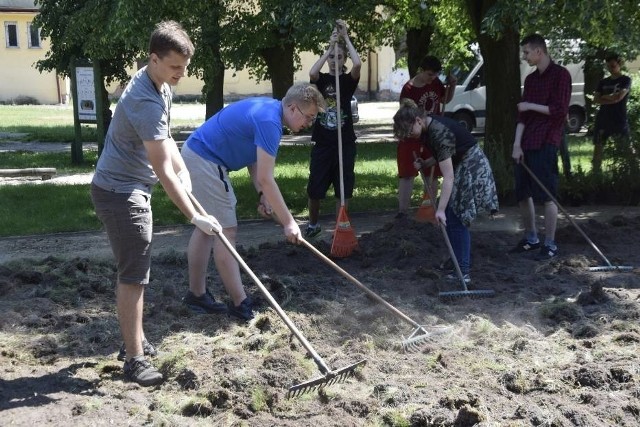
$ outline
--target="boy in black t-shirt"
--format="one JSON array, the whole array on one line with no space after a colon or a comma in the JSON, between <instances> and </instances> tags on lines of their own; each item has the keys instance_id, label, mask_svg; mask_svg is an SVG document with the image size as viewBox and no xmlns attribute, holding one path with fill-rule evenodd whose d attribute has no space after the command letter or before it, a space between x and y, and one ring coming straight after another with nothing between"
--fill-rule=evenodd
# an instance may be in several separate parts
<instances>
[{"instance_id":1,"label":"boy in black t-shirt","mask_svg":"<svg viewBox=\"0 0 640 427\"><path fill-rule=\"evenodd\" d=\"M340 189L338 135L337 127L341 126L343 156L343 173L345 206L352 195L355 179L354 171L356 151L356 137L353 126L351 107L351 99L356 89L360 77L361 61L347 33L347 27L345 21L337 20L335 28L330 38L330 44L326 51L310 69L310 82L316 85L326 100L327 106L324 112L319 114L315 122L312 137L314 144L311 152L309 181L307 187L309 214L309 221L305 234L307 238L314 237L320 233L321 229L318 223L320 200L324 199L330 186L333 185L337 203L337 211L340 207ZM339 75L340 91L340 118L337 117L336 101L336 71ZM353 64L350 72L346 73L345 61L347 51ZM326 61L330 73L319 72ZM338 56L336 65L336 42L338 46Z\"/></svg>"},{"instance_id":2,"label":"boy in black t-shirt","mask_svg":"<svg viewBox=\"0 0 640 427\"><path fill-rule=\"evenodd\" d=\"M601 104L594 123L594 150L592 162L594 172L600 171L603 157L604 145L609 137L617 138L622 142L628 142L629 128L627 117L627 104L628 96L631 86L631 77L621 74L622 58L614 53L606 57L606 65L611 75L600 81L594 95L594 103Z\"/></svg>"}]
</instances>

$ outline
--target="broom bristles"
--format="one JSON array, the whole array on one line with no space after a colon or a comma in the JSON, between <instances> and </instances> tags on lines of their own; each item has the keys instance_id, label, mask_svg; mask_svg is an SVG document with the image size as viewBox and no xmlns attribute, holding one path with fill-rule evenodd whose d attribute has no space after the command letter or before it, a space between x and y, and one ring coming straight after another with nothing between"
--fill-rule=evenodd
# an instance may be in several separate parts
<instances>
[{"instance_id":1,"label":"broom bristles","mask_svg":"<svg viewBox=\"0 0 640 427\"><path fill-rule=\"evenodd\" d=\"M341 207L339 213L335 229L331 250L331 256L342 258L350 256L354 250L358 248L358 243L355 231L351 226L348 216L344 207Z\"/></svg>"},{"instance_id":2,"label":"broom bristles","mask_svg":"<svg viewBox=\"0 0 640 427\"><path fill-rule=\"evenodd\" d=\"M416 213L416 218L415 216L416 221L421 222L427 222L431 223L436 224L435 210L431 200L428 194L424 192L422 202Z\"/></svg>"}]
</instances>

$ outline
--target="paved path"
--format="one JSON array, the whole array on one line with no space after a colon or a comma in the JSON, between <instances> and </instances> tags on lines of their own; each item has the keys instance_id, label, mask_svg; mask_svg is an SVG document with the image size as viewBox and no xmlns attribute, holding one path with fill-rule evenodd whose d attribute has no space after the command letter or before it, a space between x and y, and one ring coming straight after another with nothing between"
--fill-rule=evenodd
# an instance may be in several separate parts
<instances>
[{"instance_id":1,"label":"paved path","mask_svg":"<svg viewBox=\"0 0 640 427\"><path fill-rule=\"evenodd\" d=\"M0 238L0 264L13 260L25 258L43 258L50 255L68 258L87 256L112 257L105 232L80 232L18 237ZM279 242L284 240L281 227L270 221L264 220L240 221L238 232L238 244L247 247L256 247L265 242ZM153 253L156 255L168 250L182 251L186 249L193 227L189 225L155 227ZM566 207L578 225L590 220L604 222L616 215L635 217L640 216L640 207L600 206ZM503 231L510 234L520 231L520 213L515 206L503 207L494 220L483 214L472 224L472 234L476 231ZM395 212L350 213L351 225L358 236L379 230L386 224L394 220ZM323 231L318 238L331 241L332 231L335 226L334 218L325 215L321 220ZM561 213L559 221L561 227L571 225ZM540 216L537 223L543 224Z\"/></svg>"}]
</instances>

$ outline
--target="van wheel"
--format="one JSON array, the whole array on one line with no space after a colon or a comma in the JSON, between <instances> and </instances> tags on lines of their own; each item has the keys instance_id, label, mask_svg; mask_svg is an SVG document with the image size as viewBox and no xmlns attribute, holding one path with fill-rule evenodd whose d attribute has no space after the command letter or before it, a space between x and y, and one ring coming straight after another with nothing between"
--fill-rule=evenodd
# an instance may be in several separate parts
<instances>
[{"instance_id":1,"label":"van wheel","mask_svg":"<svg viewBox=\"0 0 640 427\"><path fill-rule=\"evenodd\" d=\"M576 133L580 131L583 126L585 122L585 115L584 111L580 108L570 108L569 111L567 125L567 131L570 133Z\"/></svg>"},{"instance_id":2,"label":"van wheel","mask_svg":"<svg viewBox=\"0 0 640 427\"><path fill-rule=\"evenodd\" d=\"M455 120L465 127L467 131L471 132L473 130L474 126L474 117L469 113L465 111L460 111L453 114L453 119Z\"/></svg>"}]
</instances>

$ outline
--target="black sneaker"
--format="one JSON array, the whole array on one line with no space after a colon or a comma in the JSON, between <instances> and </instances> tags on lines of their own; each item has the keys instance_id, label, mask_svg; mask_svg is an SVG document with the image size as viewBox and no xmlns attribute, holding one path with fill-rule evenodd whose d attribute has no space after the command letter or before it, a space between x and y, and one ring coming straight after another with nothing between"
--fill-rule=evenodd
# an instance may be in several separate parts
<instances>
[{"instance_id":1,"label":"black sneaker","mask_svg":"<svg viewBox=\"0 0 640 427\"><path fill-rule=\"evenodd\" d=\"M452 259L451 258L447 258L446 260L440 263L435 265L435 269L444 272L454 272L455 274L455 267Z\"/></svg>"},{"instance_id":2,"label":"black sneaker","mask_svg":"<svg viewBox=\"0 0 640 427\"><path fill-rule=\"evenodd\" d=\"M310 239L308 238L313 238L320 234L321 232L322 231L320 226L319 225L314 228L314 227L307 226L305 233L305 238Z\"/></svg>"},{"instance_id":3,"label":"black sneaker","mask_svg":"<svg viewBox=\"0 0 640 427\"><path fill-rule=\"evenodd\" d=\"M519 241L517 245L509 252L514 253L518 253L529 252L540 248L540 242L533 243L529 242L526 238L523 238L523 239Z\"/></svg>"},{"instance_id":4,"label":"black sneaker","mask_svg":"<svg viewBox=\"0 0 640 427\"><path fill-rule=\"evenodd\" d=\"M536 258L539 260L545 260L553 258L557 256L558 252L558 248L553 249L549 246L547 245L543 245L540 249L540 251Z\"/></svg>"},{"instance_id":5,"label":"black sneaker","mask_svg":"<svg viewBox=\"0 0 640 427\"><path fill-rule=\"evenodd\" d=\"M188 306L193 312L201 314L223 313L227 312L227 307L224 303L218 302L215 299L208 289L206 289L205 293L197 298L190 290L183 299L184 304Z\"/></svg>"},{"instance_id":6,"label":"black sneaker","mask_svg":"<svg viewBox=\"0 0 640 427\"><path fill-rule=\"evenodd\" d=\"M229 315L233 316L241 320L248 322L254 318L253 305L252 301L250 297L246 297L240 304L239 306L234 306L233 303L229 304L228 311Z\"/></svg>"},{"instance_id":7,"label":"black sneaker","mask_svg":"<svg viewBox=\"0 0 640 427\"><path fill-rule=\"evenodd\" d=\"M161 373L144 358L144 356L138 356L124 362L124 368L123 366L125 377L129 380L135 382L143 386L153 386L162 383L164 379Z\"/></svg>"},{"instance_id":8,"label":"black sneaker","mask_svg":"<svg viewBox=\"0 0 640 427\"><path fill-rule=\"evenodd\" d=\"M154 346L145 339L142 341L142 345L143 351L145 356L150 356L152 357L157 355L157 351ZM122 361L126 360L126 350L124 342L121 347L117 356L117 360Z\"/></svg>"}]
</instances>

